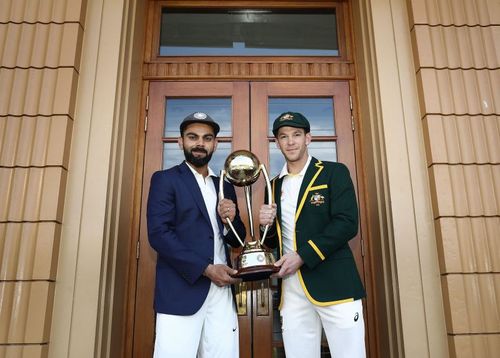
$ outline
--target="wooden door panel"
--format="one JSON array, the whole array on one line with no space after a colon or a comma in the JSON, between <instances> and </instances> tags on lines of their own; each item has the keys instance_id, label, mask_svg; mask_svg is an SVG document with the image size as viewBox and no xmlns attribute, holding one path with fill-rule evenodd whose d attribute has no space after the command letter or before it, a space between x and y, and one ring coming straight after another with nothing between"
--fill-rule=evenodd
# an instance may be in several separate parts
<instances>
[{"instance_id":1,"label":"wooden door panel","mask_svg":"<svg viewBox=\"0 0 500 358\"><path fill-rule=\"evenodd\" d=\"M140 252L136 285L133 357L152 357L154 338L154 332L155 318L153 308L155 274L156 254L149 244L147 236L146 208L151 176L156 171L162 169L163 139L165 116L165 104L167 98L189 98L230 97L232 101L232 138L225 138L226 141L232 141L234 148L249 148L248 131L249 125L248 82L170 82L164 81L150 83L149 96L148 125L146 136L141 207L140 233L139 242ZM238 188L237 193L242 219L247 220L243 191ZM240 329L245 332L250 330L250 320L240 315ZM241 352L250 352L250 341L242 339L240 345ZM250 334L242 335L244 338Z\"/></svg>"},{"instance_id":2,"label":"wooden door panel","mask_svg":"<svg viewBox=\"0 0 500 358\"><path fill-rule=\"evenodd\" d=\"M347 81L332 81L328 82L254 82L251 86L251 137L250 148L266 166L270 168L269 146L274 142L274 138L268 134L274 118L269 118L269 99L274 97L281 98L329 98L333 101L335 132L335 141L337 145L337 161L344 163L349 169L356 189L357 186L353 132L352 127L349 94L349 85ZM254 335L254 342L258 336L257 341L262 342L264 347L271 343L271 349L258 351L264 357L270 357L274 344L277 349L281 342L272 342L272 312L267 321L254 315L253 327ZM363 278L363 261L360 242L361 234L359 233L350 243L359 270ZM263 180L258 180L254 187L253 206L256 212L264 200L265 185ZM323 138L315 138L315 134L312 130L313 140L326 140ZM254 349L260 349L260 347L254 345ZM254 355L259 358L261 355ZM272 300L270 304L272 308Z\"/></svg>"}]
</instances>

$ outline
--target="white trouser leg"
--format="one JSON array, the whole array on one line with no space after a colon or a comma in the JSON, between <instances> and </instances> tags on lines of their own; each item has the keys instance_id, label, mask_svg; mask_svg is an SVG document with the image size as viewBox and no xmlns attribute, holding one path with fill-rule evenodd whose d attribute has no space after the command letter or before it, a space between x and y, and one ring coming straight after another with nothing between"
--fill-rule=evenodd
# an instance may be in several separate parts
<instances>
[{"instance_id":1,"label":"white trouser leg","mask_svg":"<svg viewBox=\"0 0 500 358\"><path fill-rule=\"evenodd\" d=\"M320 357L321 347L321 322L318 315L315 311L314 307L305 295L298 279L297 273L288 277L283 280L283 305L280 313L282 317L282 330L285 353L287 358L316 358Z\"/></svg>"},{"instance_id":2,"label":"white trouser leg","mask_svg":"<svg viewBox=\"0 0 500 358\"><path fill-rule=\"evenodd\" d=\"M197 352L202 330L205 313L205 303L200 310L193 315L187 316L173 315L157 313L156 318L156 332L154 352L154 358L195 358Z\"/></svg>"},{"instance_id":3,"label":"white trouser leg","mask_svg":"<svg viewBox=\"0 0 500 358\"><path fill-rule=\"evenodd\" d=\"M239 339L238 320L232 297L230 286L220 287L212 284L209 295L207 299L206 316L202 331L198 354L198 358L237 358L239 355Z\"/></svg>"},{"instance_id":4,"label":"white trouser leg","mask_svg":"<svg viewBox=\"0 0 500 358\"><path fill-rule=\"evenodd\" d=\"M204 303L198 312L193 315L185 316L163 314L157 313L156 318L156 333L154 353L154 358L192 358L196 357L209 358L233 358L238 357L239 349L237 318L231 293L230 287L220 288L211 283L210 290Z\"/></svg>"},{"instance_id":5,"label":"white trouser leg","mask_svg":"<svg viewBox=\"0 0 500 358\"><path fill-rule=\"evenodd\" d=\"M365 336L362 300L355 300L357 301L322 307L316 305L316 310L320 316L321 320L328 342L331 355L334 358L366 358L364 335Z\"/></svg>"}]
</instances>

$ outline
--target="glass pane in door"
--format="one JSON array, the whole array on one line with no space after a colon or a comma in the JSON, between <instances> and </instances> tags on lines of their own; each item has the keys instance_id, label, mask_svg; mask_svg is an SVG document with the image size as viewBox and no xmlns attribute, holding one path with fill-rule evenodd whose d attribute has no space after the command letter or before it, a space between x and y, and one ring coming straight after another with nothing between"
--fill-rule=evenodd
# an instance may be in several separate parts
<instances>
[{"instance_id":1,"label":"glass pane in door","mask_svg":"<svg viewBox=\"0 0 500 358\"><path fill-rule=\"evenodd\" d=\"M216 150L211 159L209 163L209 167L214 171L216 175L219 175L222 168L223 168L224 162L227 157L231 152L232 142L219 142ZM174 143L164 143L163 164L163 169L167 169L180 163L184 160L184 153L180 150L177 142Z\"/></svg>"},{"instance_id":2,"label":"glass pane in door","mask_svg":"<svg viewBox=\"0 0 500 358\"><path fill-rule=\"evenodd\" d=\"M269 136L273 136L272 129L272 123L281 113L290 111L293 112L298 112L304 115L310 123L311 127L311 132L313 136L332 136L336 135L335 127L334 106L332 97L326 98L269 98L268 105L269 121Z\"/></svg>"},{"instance_id":3,"label":"glass pane in door","mask_svg":"<svg viewBox=\"0 0 500 358\"><path fill-rule=\"evenodd\" d=\"M225 158L231 153L232 119L232 107L231 98L167 98L164 122L163 153L163 168L165 169L181 163L184 159L184 155L178 146L177 139L180 135L179 130L180 123L188 115L194 112L204 112L213 118L220 125L220 131L217 138L225 137L219 141L219 142L216 150L208 166L218 175L223 166Z\"/></svg>"},{"instance_id":4,"label":"glass pane in door","mask_svg":"<svg viewBox=\"0 0 500 358\"><path fill-rule=\"evenodd\" d=\"M232 130L232 103L231 98L166 98L165 123L164 137L173 137L177 138L179 135L179 126L182 120L188 115L194 112L204 112L213 118L220 125L220 131L217 137L227 137L231 136Z\"/></svg>"},{"instance_id":5,"label":"glass pane in door","mask_svg":"<svg viewBox=\"0 0 500 358\"><path fill-rule=\"evenodd\" d=\"M337 162L336 141L325 141L323 142L312 142L308 147L308 151L310 155L314 157L323 161L330 161ZM277 147L275 142L269 142L270 168L270 176L271 178L279 174L284 165L285 161L283 156L280 151Z\"/></svg>"}]
</instances>

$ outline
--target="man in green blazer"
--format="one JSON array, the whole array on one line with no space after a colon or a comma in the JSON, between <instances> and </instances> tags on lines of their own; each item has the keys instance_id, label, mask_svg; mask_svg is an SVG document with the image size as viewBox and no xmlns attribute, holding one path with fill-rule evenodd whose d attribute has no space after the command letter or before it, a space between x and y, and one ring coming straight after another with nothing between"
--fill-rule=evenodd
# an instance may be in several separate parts
<instances>
[{"instance_id":1,"label":"man in green blazer","mask_svg":"<svg viewBox=\"0 0 500 358\"><path fill-rule=\"evenodd\" d=\"M308 155L308 146L311 141L310 124L302 114L294 112L285 112L274 121L273 130L278 146L285 158L286 162L280 174L272 180L273 194L273 205L262 205L259 215L260 226L271 225L265 244L270 247L278 247L278 260L275 265L281 268L276 276L280 278L281 299L280 308L284 346L287 358L320 357L322 326L325 331L332 357L365 358L363 306L361 299L366 295L348 242L358 233L358 210L354 188L347 167L340 163L321 161Z\"/></svg>"}]
</instances>

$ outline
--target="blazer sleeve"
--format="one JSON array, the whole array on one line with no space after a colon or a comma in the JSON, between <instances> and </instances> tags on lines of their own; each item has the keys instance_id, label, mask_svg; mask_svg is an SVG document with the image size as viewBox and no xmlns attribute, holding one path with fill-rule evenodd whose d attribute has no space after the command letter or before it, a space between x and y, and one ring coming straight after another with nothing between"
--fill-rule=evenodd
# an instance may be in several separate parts
<instances>
[{"instance_id":1,"label":"blazer sleeve","mask_svg":"<svg viewBox=\"0 0 500 358\"><path fill-rule=\"evenodd\" d=\"M201 276L210 262L209 259L201 257L181 241L177 236L175 232L176 218L176 202L175 189L172 183L172 178L167 179L162 171L153 174L150 187L147 206L147 214L148 236L150 244L158 254L162 260L166 260L170 266L174 268L185 280L192 284Z\"/></svg>"},{"instance_id":2,"label":"blazer sleeve","mask_svg":"<svg viewBox=\"0 0 500 358\"><path fill-rule=\"evenodd\" d=\"M329 179L330 195L330 200L329 221L320 232L308 238L308 245L304 245L297 250L299 254L309 268L313 268L333 253L343 247L357 234L358 228L358 210L354 187L348 170L346 166L342 164L338 164L333 170Z\"/></svg>"},{"instance_id":3,"label":"blazer sleeve","mask_svg":"<svg viewBox=\"0 0 500 358\"><path fill-rule=\"evenodd\" d=\"M243 242L245 240L246 230L244 225L240 217L236 193L234 187L230 184L224 181L224 194L226 198L232 200L236 205L236 214L234 219L232 222L234 228ZM233 247L237 248L242 246L230 228L227 233L223 237L224 241Z\"/></svg>"}]
</instances>

